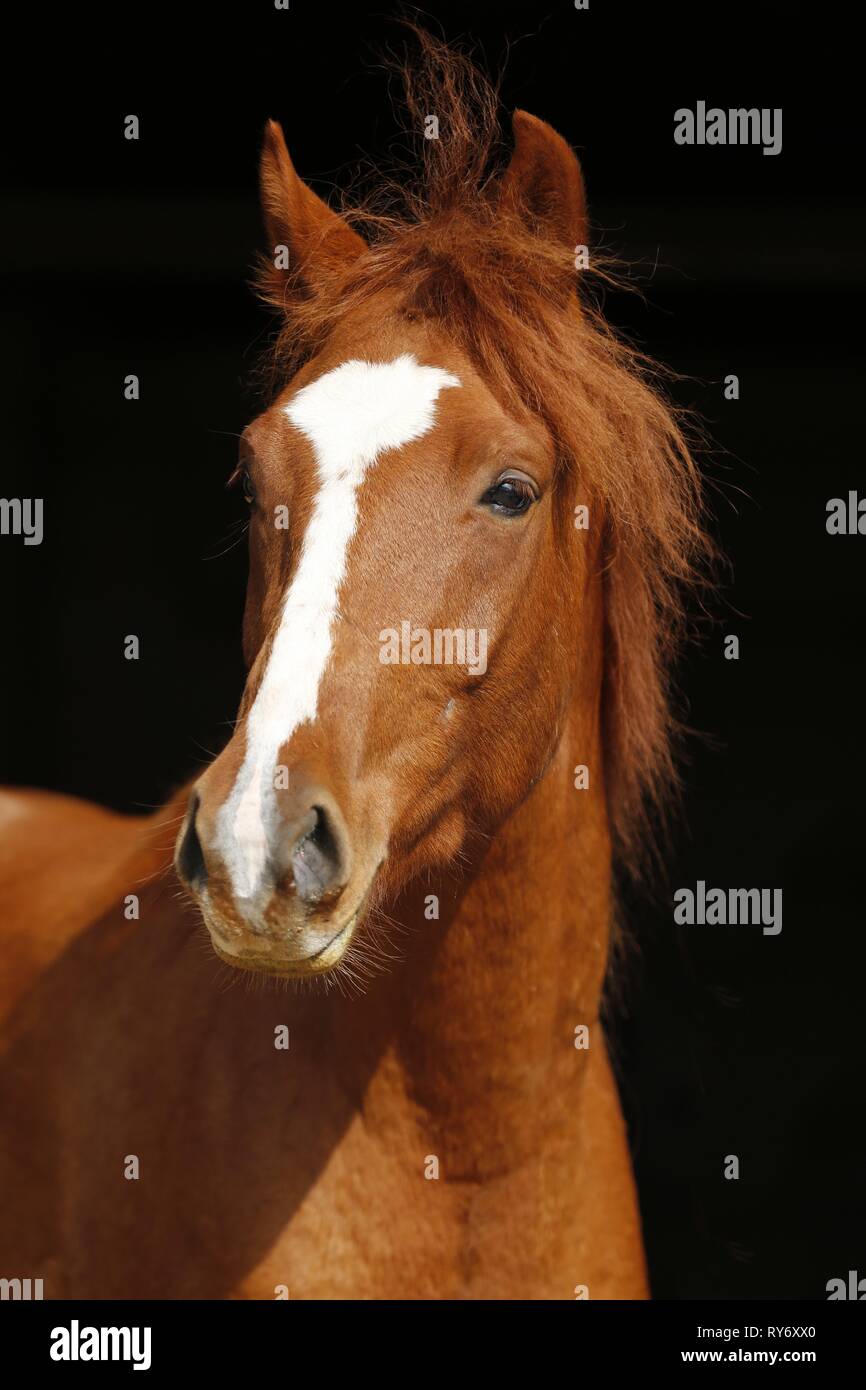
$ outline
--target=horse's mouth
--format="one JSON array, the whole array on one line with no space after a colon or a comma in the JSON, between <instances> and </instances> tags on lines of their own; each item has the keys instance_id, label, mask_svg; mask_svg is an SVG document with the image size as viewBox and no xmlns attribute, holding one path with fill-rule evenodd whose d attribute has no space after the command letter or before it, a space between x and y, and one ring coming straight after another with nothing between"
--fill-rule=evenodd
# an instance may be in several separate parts
<instances>
[{"instance_id":1,"label":"horse's mouth","mask_svg":"<svg viewBox=\"0 0 866 1390\"><path fill-rule=\"evenodd\" d=\"M308 954L296 956L289 954L284 943L271 940L266 951L261 949L261 942L255 941L248 949L225 940L218 940L214 929L210 928L211 943L219 959L235 968L286 978L300 978L323 974L337 966L347 951L362 913L363 902L324 945Z\"/></svg>"}]
</instances>

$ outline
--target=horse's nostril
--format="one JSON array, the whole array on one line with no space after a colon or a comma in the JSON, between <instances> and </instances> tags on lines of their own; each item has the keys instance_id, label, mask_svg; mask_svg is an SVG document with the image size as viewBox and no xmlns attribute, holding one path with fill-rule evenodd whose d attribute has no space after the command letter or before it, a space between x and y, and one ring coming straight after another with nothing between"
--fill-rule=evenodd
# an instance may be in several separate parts
<instances>
[{"instance_id":1,"label":"horse's nostril","mask_svg":"<svg viewBox=\"0 0 866 1390\"><path fill-rule=\"evenodd\" d=\"M196 827L196 822L199 805L199 797L195 794L190 805L186 829L176 855L176 866L181 877L193 888L202 888L207 880L207 871L204 856Z\"/></svg>"},{"instance_id":2,"label":"horse's nostril","mask_svg":"<svg viewBox=\"0 0 866 1390\"><path fill-rule=\"evenodd\" d=\"M313 827L296 844L291 855L291 863L296 892L305 903L311 904L317 902L340 878L344 867L337 835L326 810L320 806L313 806L312 812L316 819Z\"/></svg>"}]
</instances>

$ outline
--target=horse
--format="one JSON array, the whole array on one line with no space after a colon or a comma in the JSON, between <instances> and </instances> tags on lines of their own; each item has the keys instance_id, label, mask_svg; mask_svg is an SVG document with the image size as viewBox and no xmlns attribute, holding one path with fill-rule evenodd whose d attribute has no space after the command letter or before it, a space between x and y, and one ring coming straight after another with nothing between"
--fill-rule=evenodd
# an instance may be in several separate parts
<instances>
[{"instance_id":1,"label":"horse","mask_svg":"<svg viewBox=\"0 0 866 1390\"><path fill-rule=\"evenodd\" d=\"M259 171L266 238L258 285L277 315L269 403L243 432L235 478L249 508L249 577L242 631L247 680L232 733L220 754L152 817L127 817L50 792L5 792L0 800L3 933L2 1188L8 1199L0 1233L0 1275L42 1278L46 1298L367 1299L642 1299L649 1291L629 1145L601 1011L616 931L616 873L643 875L659 821L675 792L671 675L705 547L700 481L683 428L646 361L605 323L584 260L590 239L581 166L567 141L541 118L515 111L510 152L502 158L494 92L464 58L428 40L408 88L414 129L439 111L439 139L421 139L422 172L396 196L337 210L298 177L279 124L268 122Z\"/></svg>"}]
</instances>

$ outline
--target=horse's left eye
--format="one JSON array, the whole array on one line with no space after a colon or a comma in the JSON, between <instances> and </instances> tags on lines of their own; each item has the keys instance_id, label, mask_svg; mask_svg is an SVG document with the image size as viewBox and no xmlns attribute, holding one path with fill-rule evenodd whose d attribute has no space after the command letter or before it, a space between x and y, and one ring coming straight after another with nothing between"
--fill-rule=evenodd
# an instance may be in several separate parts
<instances>
[{"instance_id":1,"label":"horse's left eye","mask_svg":"<svg viewBox=\"0 0 866 1390\"><path fill-rule=\"evenodd\" d=\"M517 477L508 477L501 480L484 494L482 502L490 507L499 514L513 516L525 513L537 498L531 485L527 480Z\"/></svg>"},{"instance_id":2,"label":"horse's left eye","mask_svg":"<svg viewBox=\"0 0 866 1390\"><path fill-rule=\"evenodd\" d=\"M256 494L252 482L249 469L244 469L242 476L242 488L244 497L247 503L251 505L254 503Z\"/></svg>"}]
</instances>

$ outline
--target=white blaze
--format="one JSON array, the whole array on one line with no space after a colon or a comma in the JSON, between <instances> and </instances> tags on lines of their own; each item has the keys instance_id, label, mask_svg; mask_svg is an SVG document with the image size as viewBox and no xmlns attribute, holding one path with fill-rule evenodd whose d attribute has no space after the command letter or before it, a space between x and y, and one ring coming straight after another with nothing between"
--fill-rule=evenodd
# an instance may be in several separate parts
<instances>
[{"instance_id":1,"label":"white blaze","mask_svg":"<svg viewBox=\"0 0 866 1390\"><path fill-rule=\"evenodd\" d=\"M318 487L296 574L286 593L278 627L263 678L247 718L245 757L233 788L218 817L218 844L238 899L255 896L268 855L268 825L279 826L273 782L279 750L303 722L315 719L320 683L327 666L349 546L356 527L359 489L367 471L383 453L422 437L434 424L436 399L443 388L460 386L459 378L444 370L420 364L407 353L386 364L351 359L303 388L283 410L312 446L316 463Z\"/></svg>"}]
</instances>

